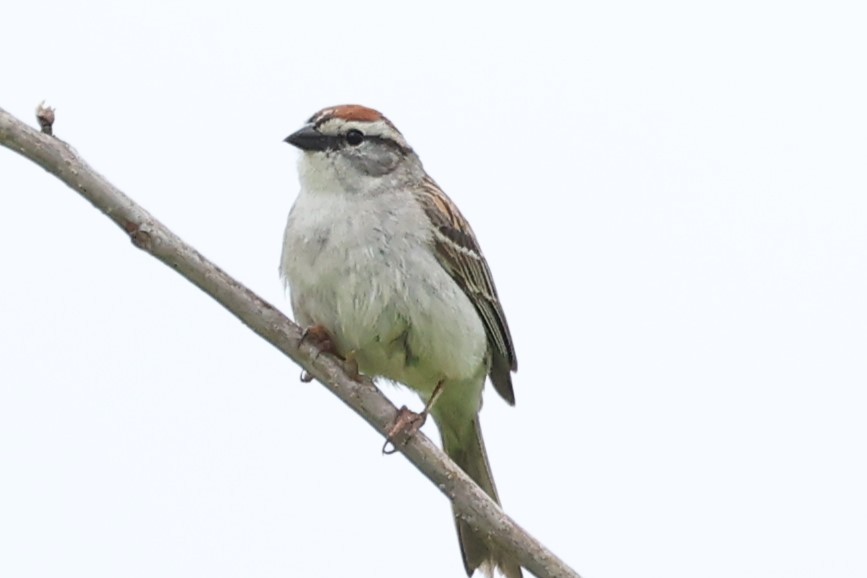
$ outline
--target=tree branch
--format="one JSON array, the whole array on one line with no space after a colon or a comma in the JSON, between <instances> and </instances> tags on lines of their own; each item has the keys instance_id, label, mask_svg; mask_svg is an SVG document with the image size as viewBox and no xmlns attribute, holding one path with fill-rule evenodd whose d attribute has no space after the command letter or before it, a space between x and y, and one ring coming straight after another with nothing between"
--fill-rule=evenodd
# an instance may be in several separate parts
<instances>
[{"instance_id":1,"label":"tree branch","mask_svg":"<svg viewBox=\"0 0 867 578\"><path fill-rule=\"evenodd\" d=\"M32 161L54 175L89 201L128 234L134 245L155 257L183 276L215 300L260 336L302 367L384 436L397 415L396 407L370 382L359 383L350 378L335 358L320 354L314 344L301 341L301 329L280 312L205 258L90 167L71 146L51 135L51 125L43 115L38 119L45 133L33 129L0 108L0 144ZM521 565L540 578L580 578L578 574L514 522L459 468L420 431L398 448L428 479L454 503L460 516L471 525L513 553Z\"/></svg>"}]
</instances>

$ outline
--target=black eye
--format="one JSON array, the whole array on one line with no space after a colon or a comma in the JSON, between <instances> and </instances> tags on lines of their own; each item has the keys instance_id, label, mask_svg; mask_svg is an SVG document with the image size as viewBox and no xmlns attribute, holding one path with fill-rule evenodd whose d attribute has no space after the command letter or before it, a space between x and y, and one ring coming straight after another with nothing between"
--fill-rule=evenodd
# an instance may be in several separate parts
<instances>
[{"instance_id":1,"label":"black eye","mask_svg":"<svg viewBox=\"0 0 867 578\"><path fill-rule=\"evenodd\" d=\"M346 140L349 145L356 146L362 143L364 139L364 134L360 131L356 129L350 129L346 134Z\"/></svg>"}]
</instances>

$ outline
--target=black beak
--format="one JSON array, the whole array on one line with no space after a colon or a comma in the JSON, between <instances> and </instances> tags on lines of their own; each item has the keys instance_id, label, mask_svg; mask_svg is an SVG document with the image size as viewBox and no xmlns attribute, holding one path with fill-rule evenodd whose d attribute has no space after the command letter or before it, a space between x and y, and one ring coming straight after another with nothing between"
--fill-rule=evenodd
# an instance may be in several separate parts
<instances>
[{"instance_id":1,"label":"black beak","mask_svg":"<svg viewBox=\"0 0 867 578\"><path fill-rule=\"evenodd\" d=\"M308 124L284 139L284 141L306 151L323 151L331 147L332 142L332 138L317 131L313 126Z\"/></svg>"}]
</instances>

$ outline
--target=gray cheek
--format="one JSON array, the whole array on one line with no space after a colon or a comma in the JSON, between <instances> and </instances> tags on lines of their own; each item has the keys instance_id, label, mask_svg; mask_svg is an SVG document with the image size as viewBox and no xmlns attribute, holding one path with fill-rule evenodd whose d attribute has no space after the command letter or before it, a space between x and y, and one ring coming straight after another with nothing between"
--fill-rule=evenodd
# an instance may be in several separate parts
<instances>
[{"instance_id":1,"label":"gray cheek","mask_svg":"<svg viewBox=\"0 0 867 578\"><path fill-rule=\"evenodd\" d=\"M371 176L380 176L385 175L395 170L400 161L400 157L393 149L379 146L371 146L363 150L363 154L353 156L352 161L360 171Z\"/></svg>"}]
</instances>

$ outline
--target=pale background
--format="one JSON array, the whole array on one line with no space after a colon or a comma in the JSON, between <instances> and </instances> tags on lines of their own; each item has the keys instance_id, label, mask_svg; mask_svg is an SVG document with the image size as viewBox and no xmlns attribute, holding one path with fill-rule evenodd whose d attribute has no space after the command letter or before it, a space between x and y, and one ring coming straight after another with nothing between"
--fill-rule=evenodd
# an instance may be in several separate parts
<instances>
[{"instance_id":1,"label":"pale background","mask_svg":"<svg viewBox=\"0 0 867 578\"><path fill-rule=\"evenodd\" d=\"M280 141L322 106L355 101L381 109L396 123L471 221L485 249L513 330L520 362L514 409L489 393L482 418L494 469L507 511L587 578L867 576L867 263L867 111L865 18L857 3L732 2L455 4L279 2L43 2L4 5L0 47L0 106L26 120L43 97L57 107L56 131L107 177L210 258L273 303L289 310L277 274L282 228L297 187L293 149ZM400 456L380 457L381 438L318 385L298 383L299 369L184 280L132 246L107 219L41 169L0 149L0 577L193 577L463 576L447 501Z\"/></svg>"}]
</instances>

